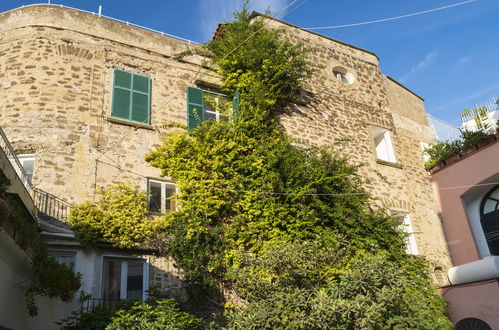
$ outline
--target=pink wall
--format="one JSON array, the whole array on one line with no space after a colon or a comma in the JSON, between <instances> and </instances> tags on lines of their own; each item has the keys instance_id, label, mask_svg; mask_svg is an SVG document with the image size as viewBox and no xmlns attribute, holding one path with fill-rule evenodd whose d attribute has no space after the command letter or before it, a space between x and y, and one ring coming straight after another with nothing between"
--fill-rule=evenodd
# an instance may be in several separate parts
<instances>
[{"instance_id":1,"label":"pink wall","mask_svg":"<svg viewBox=\"0 0 499 330\"><path fill-rule=\"evenodd\" d=\"M498 180L499 166L499 141L496 142L457 162L442 169L431 176L431 180L436 194L440 209L443 225L452 259L455 266L481 259L479 246L482 246L482 257L484 254L484 246L488 255L485 241L477 235L477 241L473 234L472 227L481 229L479 222L479 202L487 192L494 188ZM499 329L499 287L497 279L443 289L442 294L448 303L449 315L454 324L465 318L476 318L485 321L494 329Z\"/></svg>"},{"instance_id":2,"label":"pink wall","mask_svg":"<svg viewBox=\"0 0 499 330\"><path fill-rule=\"evenodd\" d=\"M498 311L499 301L499 288L497 280L494 280L473 285L458 287L460 286L444 289L442 293L448 304L450 320L455 324L465 318L476 318L484 321L491 326L492 329L499 329L499 315Z\"/></svg>"},{"instance_id":3,"label":"pink wall","mask_svg":"<svg viewBox=\"0 0 499 330\"><path fill-rule=\"evenodd\" d=\"M481 183L485 180L499 173L499 143L496 142L461 160L456 163L441 170L431 176L431 181L434 187L439 205L443 223L451 255L454 265L459 265L480 259L479 254L462 201L461 196L473 186ZM484 186L488 190L492 189L494 185Z\"/></svg>"}]
</instances>

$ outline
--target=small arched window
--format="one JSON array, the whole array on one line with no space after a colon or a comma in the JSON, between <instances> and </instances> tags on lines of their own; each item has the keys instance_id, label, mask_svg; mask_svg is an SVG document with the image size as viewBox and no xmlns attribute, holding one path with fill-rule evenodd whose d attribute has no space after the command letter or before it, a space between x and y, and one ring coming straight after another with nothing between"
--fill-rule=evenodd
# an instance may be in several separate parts
<instances>
[{"instance_id":1,"label":"small arched window","mask_svg":"<svg viewBox=\"0 0 499 330\"><path fill-rule=\"evenodd\" d=\"M333 68L333 75L339 80L344 83L348 85L352 84L354 82L355 78L352 73L348 71L344 68L339 66L337 66Z\"/></svg>"},{"instance_id":2,"label":"small arched window","mask_svg":"<svg viewBox=\"0 0 499 330\"><path fill-rule=\"evenodd\" d=\"M482 201L480 208L480 218L482 229L483 229L490 253L493 255L499 255L499 186L496 186L490 191L486 194Z\"/></svg>"},{"instance_id":3,"label":"small arched window","mask_svg":"<svg viewBox=\"0 0 499 330\"><path fill-rule=\"evenodd\" d=\"M455 329L458 330L492 330L492 328L485 322L479 319L473 318L467 318L462 320L457 323Z\"/></svg>"}]
</instances>

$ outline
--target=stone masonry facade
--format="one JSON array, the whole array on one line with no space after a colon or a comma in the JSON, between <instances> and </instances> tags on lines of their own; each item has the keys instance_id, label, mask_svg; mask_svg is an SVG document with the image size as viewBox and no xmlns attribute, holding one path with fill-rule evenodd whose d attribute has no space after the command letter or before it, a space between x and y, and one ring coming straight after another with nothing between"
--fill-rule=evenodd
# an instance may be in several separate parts
<instances>
[{"instance_id":1,"label":"stone masonry facade","mask_svg":"<svg viewBox=\"0 0 499 330\"><path fill-rule=\"evenodd\" d=\"M161 179L159 170L144 162L145 154L162 143L161 134L167 131L165 124L172 121L187 124L185 88L201 81L217 85L218 78L215 74L201 67L199 58L175 59L174 54L195 46L181 41L71 9L36 4L0 14L0 124L18 153L36 154L34 185L70 203L76 203L95 198L98 188L122 182L130 182L143 191L147 190L147 178ZM335 146L340 153L350 156L353 162L364 164L360 172L371 180L370 191L390 211L410 214L420 254L426 256L435 269L445 270L451 265L428 175L424 170L421 143L431 143L432 135L427 123L422 99L380 72L378 60L375 54L341 42L303 30L280 21L271 21L271 26L284 26L291 40L312 49L311 60L321 66L305 87L303 104L291 107L281 118L281 123L297 144ZM151 125L141 125L110 118L114 68L151 77ZM397 162L380 161L376 156L373 137L370 132L372 125L391 131ZM333 67L344 67L356 78L352 84L346 84L333 75ZM155 271L150 280L166 288L179 285ZM171 261L153 259L158 268L175 273ZM444 279L436 284L446 284Z\"/></svg>"}]
</instances>

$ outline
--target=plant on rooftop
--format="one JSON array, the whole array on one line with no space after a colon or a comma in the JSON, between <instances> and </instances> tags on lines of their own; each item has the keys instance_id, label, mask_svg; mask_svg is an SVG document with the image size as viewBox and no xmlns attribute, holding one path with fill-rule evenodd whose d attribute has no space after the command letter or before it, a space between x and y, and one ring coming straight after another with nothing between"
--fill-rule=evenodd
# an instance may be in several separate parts
<instances>
[{"instance_id":1,"label":"plant on rooftop","mask_svg":"<svg viewBox=\"0 0 499 330\"><path fill-rule=\"evenodd\" d=\"M484 128L476 131L461 130L461 139L453 141L436 141L429 145L424 151L429 157L428 161L425 164L425 169L429 171L440 163L453 156L458 154L467 149L476 146L477 143L489 136L493 136L495 134L487 132Z\"/></svg>"},{"instance_id":2,"label":"plant on rooftop","mask_svg":"<svg viewBox=\"0 0 499 330\"><path fill-rule=\"evenodd\" d=\"M377 328L409 328L424 324L429 329L450 328L442 298L435 294L422 260L405 255L404 238L398 222L373 207L370 197L363 187L366 181L356 173L359 167L334 154L331 148L300 148L295 146L279 124L278 116L285 106L295 101L302 84L315 69L306 57L306 51L288 41L283 31L267 28L264 18L252 18L244 5L235 15L235 21L224 24L219 36L196 52L206 57L222 77L222 89L231 96L237 89L240 95L239 116L230 123L206 121L195 129L187 132L172 131L164 136L164 144L148 154L146 160L176 182L180 190L178 198L179 209L166 215L166 250L176 261L191 284L231 290L241 299L226 303L226 328L287 328L291 329L372 327Z\"/></svg>"}]
</instances>

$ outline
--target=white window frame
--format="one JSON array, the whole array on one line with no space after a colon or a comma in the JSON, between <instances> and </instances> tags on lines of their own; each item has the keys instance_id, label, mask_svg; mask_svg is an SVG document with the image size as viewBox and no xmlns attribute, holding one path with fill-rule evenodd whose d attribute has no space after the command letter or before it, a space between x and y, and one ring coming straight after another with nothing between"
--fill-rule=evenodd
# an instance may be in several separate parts
<instances>
[{"instance_id":1,"label":"white window frame","mask_svg":"<svg viewBox=\"0 0 499 330\"><path fill-rule=\"evenodd\" d=\"M178 194L179 190L177 186L174 182L154 179L148 178L147 181L148 206L150 210L150 207L151 200L150 197L151 196L150 189L150 183L152 182L161 184L161 209L159 213L163 214L168 212L172 210L166 210L166 186L169 185L173 185L175 188L175 195ZM175 210L172 211L176 211L178 207L176 202L175 205Z\"/></svg>"},{"instance_id":2,"label":"white window frame","mask_svg":"<svg viewBox=\"0 0 499 330\"><path fill-rule=\"evenodd\" d=\"M28 176L31 182L35 173L36 159L36 155L34 154L18 154L17 157L23 168ZM31 177L29 176L30 174L26 172L25 167L25 165L24 165L26 161L33 161L33 172L31 173Z\"/></svg>"},{"instance_id":3,"label":"white window frame","mask_svg":"<svg viewBox=\"0 0 499 330\"><path fill-rule=\"evenodd\" d=\"M430 155L424 150L427 149L429 146L429 144L424 142L420 142L420 144L422 151L423 159L425 163L430 159Z\"/></svg>"},{"instance_id":4,"label":"white window frame","mask_svg":"<svg viewBox=\"0 0 499 330\"><path fill-rule=\"evenodd\" d=\"M371 126L370 130L374 144L377 159L393 163L396 163L397 161L395 154L394 146L392 140L391 133L388 129L377 126Z\"/></svg>"},{"instance_id":5,"label":"white window frame","mask_svg":"<svg viewBox=\"0 0 499 330\"><path fill-rule=\"evenodd\" d=\"M214 99L216 104L218 105L220 101L220 99L226 99L228 104L229 102L230 104L230 100L226 95L210 91L204 90L206 89L201 89L203 92L203 99L205 94L207 94L214 95ZM208 110L206 109L206 105L205 103L203 111L210 114L215 115L215 119L217 122L220 121L220 115L221 115L220 111L215 110L215 111ZM224 115L229 118L229 121L232 120L232 113L231 113Z\"/></svg>"},{"instance_id":6,"label":"white window frame","mask_svg":"<svg viewBox=\"0 0 499 330\"><path fill-rule=\"evenodd\" d=\"M400 221L400 229L407 234L405 242L406 244L406 253L410 255L419 255L419 250L417 244L416 238L416 234L414 231L411 218L409 213L393 211L392 213L394 217Z\"/></svg>"},{"instance_id":7,"label":"white window frame","mask_svg":"<svg viewBox=\"0 0 499 330\"><path fill-rule=\"evenodd\" d=\"M149 288L149 262L148 258L137 257L117 255L106 255L101 256L100 292L100 296L102 300L104 297L104 263L105 259L121 260L121 264L120 291L120 299L126 299L127 285L128 265L128 261L142 261L144 265L143 266L143 287L142 300L147 300L148 296L147 292Z\"/></svg>"},{"instance_id":8,"label":"white window frame","mask_svg":"<svg viewBox=\"0 0 499 330\"><path fill-rule=\"evenodd\" d=\"M48 253L48 255L54 257L58 263L63 263L67 265L66 263L60 261L59 258L62 257L66 258L68 257L72 257L73 260L72 261L68 266L73 265L72 268L75 269L76 263L76 257L77 253L76 251L60 250L49 250Z\"/></svg>"}]
</instances>

